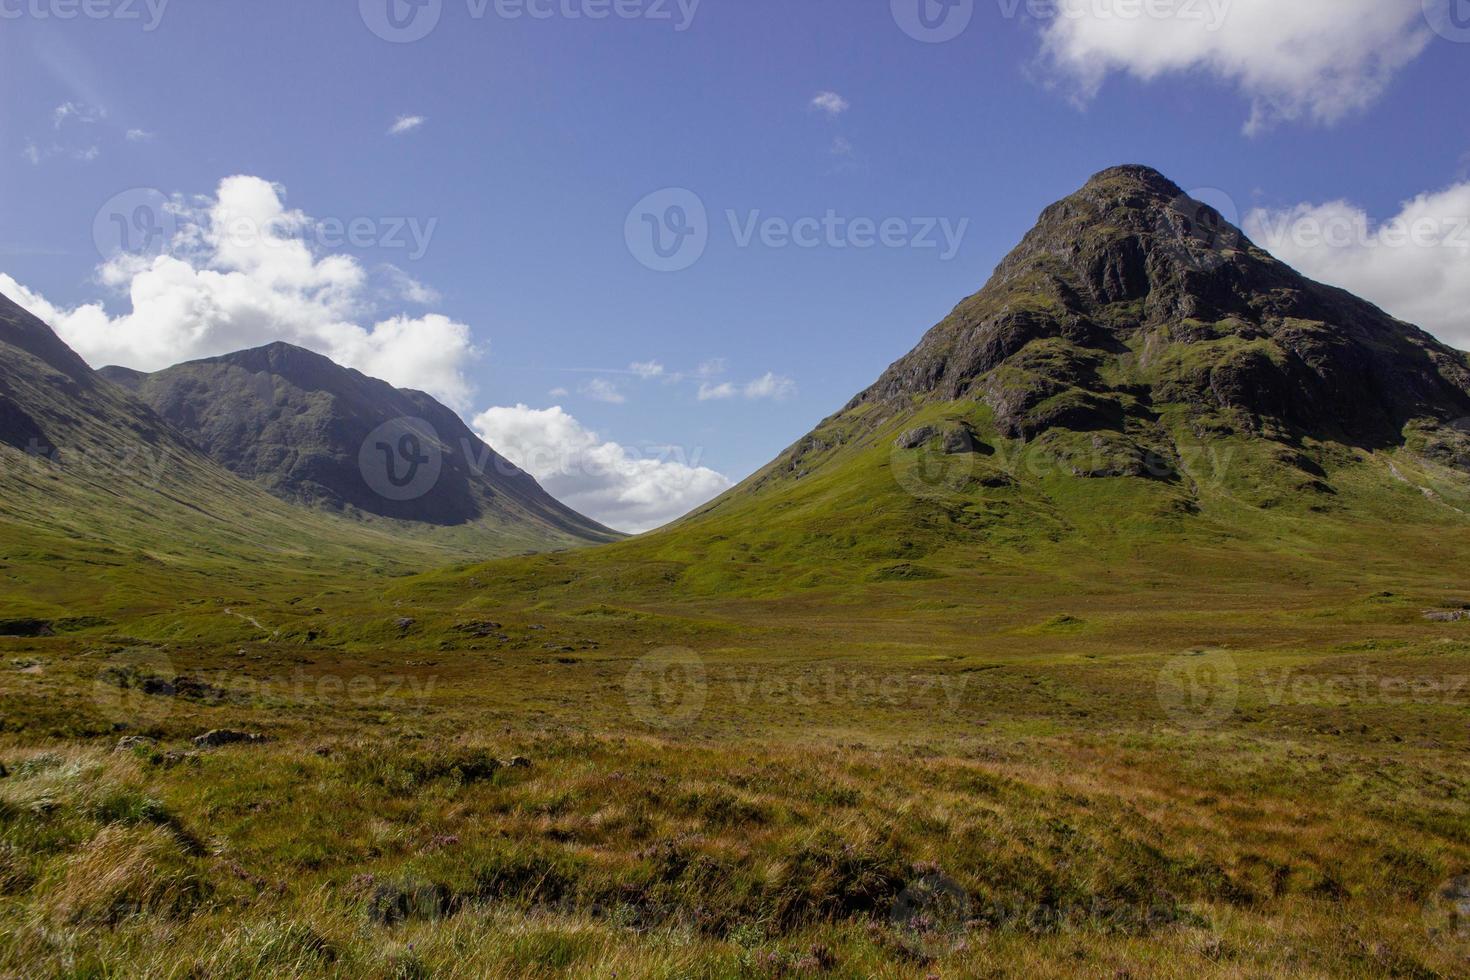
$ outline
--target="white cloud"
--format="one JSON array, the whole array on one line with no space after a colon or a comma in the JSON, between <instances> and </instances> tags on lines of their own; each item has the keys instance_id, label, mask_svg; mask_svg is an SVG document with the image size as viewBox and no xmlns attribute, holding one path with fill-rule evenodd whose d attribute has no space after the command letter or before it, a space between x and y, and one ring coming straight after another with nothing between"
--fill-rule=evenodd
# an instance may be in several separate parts
<instances>
[{"instance_id":1,"label":"white cloud","mask_svg":"<svg viewBox=\"0 0 1470 980\"><path fill-rule=\"evenodd\" d=\"M847 111L850 107L849 102L838 93L830 91L819 92L812 100L809 107L823 112L831 117L835 117Z\"/></svg>"},{"instance_id":2,"label":"white cloud","mask_svg":"<svg viewBox=\"0 0 1470 980\"><path fill-rule=\"evenodd\" d=\"M150 142L155 139L156 134L152 132L137 128L127 130L125 137L128 142L140 143L141 142Z\"/></svg>"},{"instance_id":3,"label":"white cloud","mask_svg":"<svg viewBox=\"0 0 1470 980\"><path fill-rule=\"evenodd\" d=\"M797 391L796 383L790 378L769 373L742 386L727 382L717 384L706 382L701 384L698 391L699 401L726 400L741 396L751 400L770 399L779 401L794 396Z\"/></svg>"},{"instance_id":4,"label":"white cloud","mask_svg":"<svg viewBox=\"0 0 1470 980\"><path fill-rule=\"evenodd\" d=\"M625 397L612 382L601 378L595 378L583 384L579 389L580 393L589 398L594 400L611 404L622 404L626 401Z\"/></svg>"},{"instance_id":5,"label":"white cloud","mask_svg":"<svg viewBox=\"0 0 1470 980\"><path fill-rule=\"evenodd\" d=\"M43 160L45 155L41 149L32 141L28 141L22 153L28 161L34 165L39 165Z\"/></svg>"},{"instance_id":6,"label":"white cloud","mask_svg":"<svg viewBox=\"0 0 1470 980\"><path fill-rule=\"evenodd\" d=\"M706 383L701 383L698 392L698 401L721 400L735 397L738 392L734 384L728 382L717 384Z\"/></svg>"},{"instance_id":7,"label":"white cloud","mask_svg":"<svg viewBox=\"0 0 1470 980\"><path fill-rule=\"evenodd\" d=\"M478 433L508 459L534 476L548 492L577 510L615 528L635 532L646 531L672 521L725 491L733 484L726 476L698 464L698 456L665 446L642 451L602 440L559 407L540 410L521 406L490 408L472 422Z\"/></svg>"},{"instance_id":8,"label":"white cloud","mask_svg":"<svg viewBox=\"0 0 1470 980\"><path fill-rule=\"evenodd\" d=\"M564 398L570 395L569 390L563 387L552 388L548 393L549 397L554 398Z\"/></svg>"},{"instance_id":9,"label":"white cloud","mask_svg":"<svg viewBox=\"0 0 1470 980\"><path fill-rule=\"evenodd\" d=\"M398 267L391 264L385 264L382 268L393 288L393 294L408 302L423 306L437 304L442 298L438 291L422 283Z\"/></svg>"},{"instance_id":10,"label":"white cloud","mask_svg":"<svg viewBox=\"0 0 1470 980\"><path fill-rule=\"evenodd\" d=\"M215 197L188 206L176 201L179 232L163 254L151 257L123 254L104 263L98 270L101 283L127 295L132 310L113 318L99 302L62 310L0 273L0 290L50 324L91 365L118 364L149 372L186 360L217 355L281 340L306 347L396 385L424 390L462 411L469 407L474 391L463 370L479 354L468 326L435 313L416 319L401 315L364 325L360 322L371 310L371 278L354 257L319 253L299 236L313 224L303 212L285 209L279 188L257 177L237 176L221 181Z\"/></svg>"},{"instance_id":11,"label":"white cloud","mask_svg":"<svg viewBox=\"0 0 1470 980\"><path fill-rule=\"evenodd\" d=\"M1148 82L1169 74L1204 71L1237 86L1253 103L1246 132L1255 132L1276 121L1306 118L1329 124L1376 101L1398 71L1419 56L1431 38L1420 0L1152 0L1147 4L1123 4L1116 0L1062 0L1058 13L1043 28L1043 58L1077 85L1075 96L1082 102L1092 99L1112 72L1125 72Z\"/></svg>"},{"instance_id":12,"label":"white cloud","mask_svg":"<svg viewBox=\"0 0 1470 980\"><path fill-rule=\"evenodd\" d=\"M53 124L55 129L60 130L67 122L75 122L81 124L95 124L106 118L106 110L83 103L68 101L57 107L53 112Z\"/></svg>"},{"instance_id":13,"label":"white cloud","mask_svg":"<svg viewBox=\"0 0 1470 980\"><path fill-rule=\"evenodd\" d=\"M795 395L797 390L795 382L790 378L769 373L747 384L744 388L745 397L751 399L763 399L784 400Z\"/></svg>"},{"instance_id":14,"label":"white cloud","mask_svg":"<svg viewBox=\"0 0 1470 980\"><path fill-rule=\"evenodd\" d=\"M392 136L400 136L408 133L422 126L427 121L425 116L411 115L399 116L387 133Z\"/></svg>"},{"instance_id":15,"label":"white cloud","mask_svg":"<svg viewBox=\"0 0 1470 980\"><path fill-rule=\"evenodd\" d=\"M1244 229L1261 246L1310 277L1346 289L1373 302L1399 318L1423 327L1445 342L1464 349L1470 348L1470 181L1439 192L1423 194L1405 203L1395 217L1376 225L1362 208L1345 201L1275 210L1257 209L1247 216Z\"/></svg>"},{"instance_id":16,"label":"white cloud","mask_svg":"<svg viewBox=\"0 0 1470 980\"><path fill-rule=\"evenodd\" d=\"M850 140L840 135L834 138L831 148L832 155L842 157L847 157L853 155L854 151L854 147Z\"/></svg>"},{"instance_id":17,"label":"white cloud","mask_svg":"<svg viewBox=\"0 0 1470 980\"><path fill-rule=\"evenodd\" d=\"M662 376L665 372L664 366L655 360L644 362L635 362L631 364L629 370L640 378L646 380Z\"/></svg>"}]
</instances>

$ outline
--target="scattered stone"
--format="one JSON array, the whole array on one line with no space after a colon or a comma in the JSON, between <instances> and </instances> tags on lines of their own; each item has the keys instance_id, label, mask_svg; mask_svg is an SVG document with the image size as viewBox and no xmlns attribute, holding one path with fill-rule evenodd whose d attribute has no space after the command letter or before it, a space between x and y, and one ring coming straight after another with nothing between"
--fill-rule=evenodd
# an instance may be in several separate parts
<instances>
[{"instance_id":1,"label":"scattered stone","mask_svg":"<svg viewBox=\"0 0 1470 980\"><path fill-rule=\"evenodd\" d=\"M138 748L148 748L157 744L155 739L150 737L133 735L124 737L116 744L114 751L119 753L131 751Z\"/></svg>"},{"instance_id":2,"label":"scattered stone","mask_svg":"<svg viewBox=\"0 0 1470 980\"><path fill-rule=\"evenodd\" d=\"M529 630L538 631L545 630L546 627L543 625L538 624L529 626Z\"/></svg>"},{"instance_id":3,"label":"scattered stone","mask_svg":"<svg viewBox=\"0 0 1470 980\"><path fill-rule=\"evenodd\" d=\"M410 631L413 627L417 625L417 621L413 618L405 617L396 620L395 625L401 634L405 634Z\"/></svg>"},{"instance_id":4,"label":"scattered stone","mask_svg":"<svg viewBox=\"0 0 1470 980\"><path fill-rule=\"evenodd\" d=\"M1432 610L1424 612L1424 619L1435 622L1457 622L1470 619L1470 610Z\"/></svg>"},{"instance_id":5,"label":"scattered stone","mask_svg":"<svg viewBox=\"0 0 1470 980\"><path fill-rule=\"evenodd\" d=\"M205 734L195 737L192 741L195 746L201 748L214 748L234 744L258 744L266 741L265 735L257 734L249 734L231 730L213 730Z\"/></svg>"},{"instance_id":6,"label":"scattered stone","mask_svg":"<svg viewBox=\"0 0 1470 980\"><path fill-rule=\"evenodd\" d=\"M476 638L490 638L496 635L502 628L502 624L488 621L474 621L460 624L453 627L454 631Z\"/></svg>"},{"instance_id":7,"label":"scattered stone","mask_svg":"<svg viewBox=\"0 0 1470 980\"><path fill-rule=\"evenodd\" d=\"M504 764L509 768L532 768L532 764L531 760L523 756L517 756L513 757Z\"/></svg>"}]
</instances>

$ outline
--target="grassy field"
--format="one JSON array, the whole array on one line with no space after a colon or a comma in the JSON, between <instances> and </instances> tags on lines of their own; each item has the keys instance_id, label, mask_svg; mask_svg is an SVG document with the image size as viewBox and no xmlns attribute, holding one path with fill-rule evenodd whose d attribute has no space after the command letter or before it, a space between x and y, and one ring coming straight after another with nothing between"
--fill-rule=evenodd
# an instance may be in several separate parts
<instances>
[{"instance_id":1,"label":"grassy field","mask_svg":"<svg viewBox=\"0 0 1470 980\"><path fill-rule=\"evenodd\" d=\"M929 547L905 568L888 555L847 566L822 556L780 573L811 577L809 588L770 590L758 555L736 572L717 523L677 558L664 535L593 551L517 559L365 583L323 572L246 588L229 580L167 596L146 589L96 623L78 617L49 637L0 640L0 974L23 976L890 976L1459 976L1470 966L1470 926L1457 889L1470 863L1470 621L1444 621L1470 600L1455 556L1466 553L1464 529L1408 523L1360 530L1351 543L1283 534L1276 546L1153 535L1151 550L1119 537L1106 546ZM265 742L200 749L190 739L214 728L264 734Z\"/></svg>"}]
</instances>

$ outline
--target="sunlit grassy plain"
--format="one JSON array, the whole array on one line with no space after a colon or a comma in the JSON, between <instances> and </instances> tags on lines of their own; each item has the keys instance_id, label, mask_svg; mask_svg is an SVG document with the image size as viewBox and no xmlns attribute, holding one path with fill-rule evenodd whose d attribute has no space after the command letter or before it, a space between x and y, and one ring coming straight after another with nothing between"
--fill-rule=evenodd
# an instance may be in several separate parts
<instances>
[{"instance_id":1,"label":"sunlit grassy plain","mask_svg":"<svg viewBox=\"0 0 1470 980\"><path fill-rule=\"evenodd\" d=\"M420 552L395 562L312 553L266 561L241 544L208 556L141 554L142 540L96 546L3 523L7 607L53 621L58 636L0 640L0 972L20 976L1097 976L1101 977L1462 976L1470 938L1441 892L1470 866L1470 623L1425 619L1470 603L1464 484L1407 453L1320 453L1330 497L1244 445L1224 472L1171 481L1081 480L1027 460L1058 448L1041 440L917 484L881 426L875 439L826 439L841 463L806 479L784 458L709 514L661 533L604 548L438 569ZM267 743L196 751L189 738L219 727L265 734ZM143 693L150 679L171 681L175 693ZM158 741L114 752L128 734Z\"/></svg>"}]
</instances>

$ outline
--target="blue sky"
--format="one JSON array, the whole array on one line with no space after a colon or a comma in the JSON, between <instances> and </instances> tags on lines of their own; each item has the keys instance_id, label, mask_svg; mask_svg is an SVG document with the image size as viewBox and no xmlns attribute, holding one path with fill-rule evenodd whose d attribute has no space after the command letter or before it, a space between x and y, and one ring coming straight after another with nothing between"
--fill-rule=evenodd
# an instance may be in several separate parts
<instances>
[{"instance_id":1,"label":"blue sky","mask_svg":"<svg viewBox=\"0 0 1470 980\"><path fill-rule=\"evenodd\" d=\"M919 0L621 0L623 15L591 20L600 0L535 0L548 18L510 17L474 0L367 0L200 3L91 0L95 16L60 17L82 0L0 0L0 274L90 359L137 361L217 352L275 336L309 344L396 382L432 388L474 420L504 448L535 456L549 488L600 517L637 530L669 518L758 467L869 383L986 277L1046 205L1113 163L1144 162L1233 206L1253 233L1279 215L1366 223L1357 238L1322 248L1287 237L1270 246L1312 274L1342 282L1464 347L1470 339L1470 238L1460 251L1454 220L1470 211L1469 42L1467 0L1301 0L1291 16L1260 0L1161 0L1169 15L1128 17L1127 0L1090 0L1066 19L1031 1L964 0L952 11L928 0L931 21L969 15L965 28L943 44L910 37ZM122 194L131 218L143 187L170 201L169 233L218 217L224 179L240 176L228 199L270 225L284 208L313 218L272 224L265 237L306 237L309 253L262 261L198 240L168 247L186 284L150 265L158 255L109 257L106 204ZM705 211L703 254L681 271L654 271L628 229L670 217L668 188L686 189ZM211 268L271 294L227 303L201 333L164 289L221 290ZM1403 213L1432 215L1443 233L1413 249L1373 248L1378 223ZM809 247L781 246L780 224L741 243L751 221L822 219L830 213L844 230ZM389 2L412 31L435 27L411 44L384 40ZM889 221L891 246L855 247L863 224ZM141 285L151 290L148 323L127 320ZM598 456L604 469L557 460L557 452Z\"/></svg>"}]
</instances>

